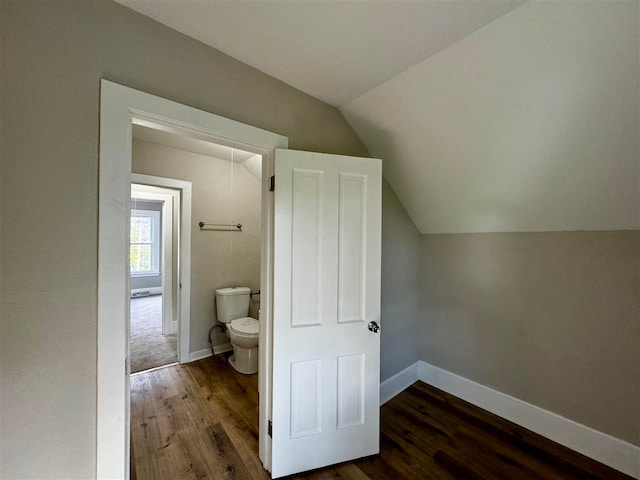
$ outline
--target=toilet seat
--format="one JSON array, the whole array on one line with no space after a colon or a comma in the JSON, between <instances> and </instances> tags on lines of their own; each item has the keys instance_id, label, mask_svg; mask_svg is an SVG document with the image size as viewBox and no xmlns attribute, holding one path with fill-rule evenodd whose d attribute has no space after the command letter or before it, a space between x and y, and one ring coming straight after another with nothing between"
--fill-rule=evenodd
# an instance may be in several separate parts
<instances>
[{"instance_id":1,"label":"toilet seat","mask_svg":"<svg viewBox=\"0 0 640 480\"><path fill-rule=\"evenodd\" d=\"M236 319L230 322L229 327L231 329L236 333L242 335L259 335L259 321L251 317L244 317L242 318Z\"/></svg>"}]
</instances>

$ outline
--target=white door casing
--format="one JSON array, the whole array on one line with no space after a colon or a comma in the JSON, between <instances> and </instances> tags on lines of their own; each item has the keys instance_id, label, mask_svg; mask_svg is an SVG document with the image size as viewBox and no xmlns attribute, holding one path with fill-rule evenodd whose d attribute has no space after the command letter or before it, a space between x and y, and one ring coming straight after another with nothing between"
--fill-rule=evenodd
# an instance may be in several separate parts
<instances>
[{"instance_id":1,"label":"white door casing","mask_svg":"<svg viewBox=\"0 0 640 480\"><path fill-rule=\"evenodd\" d=\"M127 259L131 172L131 122L169 132L181 134L264 155L263 172L270 172L271 156L274 148L287 148L289 141L286 137L111 82L102 79L100 95L100 124L98 242L97 368L96 479L129 478L129 416L128 315L129 293ZM268 375L271 370L271 326L268 318L260 330L260 421L259 436L260 458L268 469L270 461L270 443L266 431L267 419L266 412L270 412L271 390ZM272 208L269 190L264 187L263 201L263 272L265 272L271 246L269 216L264 214ZM265 294L260 302L264 314L271 311L271 276L264 273L261 288ZM188 344L179 354L189 353ZM188 328L188 322L182 322L180 329ZM185 230L188 219L184 218L182 225ZM188 272L182 270L181 275L188 278Z\"/></svg>"},{"instance_id":2,"label":"white door casing","mask_svg":"<svg viewBox=\"0 0 640 480\"><path fill-rule=\"evenodd\" d=\"M379 449L379 363L380 335L367 329L369 321L380 322L381 214L381 160L285 150L276 150L275 167L274 282L272 446L272 477L276 478L378 453Z\"/></svg>"}]
</instances>

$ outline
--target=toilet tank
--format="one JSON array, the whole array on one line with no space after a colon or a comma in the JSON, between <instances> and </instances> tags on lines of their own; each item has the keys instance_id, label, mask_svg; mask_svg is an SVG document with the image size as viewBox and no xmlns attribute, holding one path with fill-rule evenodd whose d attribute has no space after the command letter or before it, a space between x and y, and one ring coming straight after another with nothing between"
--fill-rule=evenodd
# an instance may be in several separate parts
<instances>
[{"instance_id":1,"label":"toilet tank","mask_svg":"<svg viewBox=\"0 0 640 480\"><path fill-rule=\"evenodd\" d=\"M216 303L216 308L217 318L220 323L228 323L235 319L248 316L250 300L250 288L246 287L230 287L230 288L215 289Z\"/></svg>"}]
</instances>

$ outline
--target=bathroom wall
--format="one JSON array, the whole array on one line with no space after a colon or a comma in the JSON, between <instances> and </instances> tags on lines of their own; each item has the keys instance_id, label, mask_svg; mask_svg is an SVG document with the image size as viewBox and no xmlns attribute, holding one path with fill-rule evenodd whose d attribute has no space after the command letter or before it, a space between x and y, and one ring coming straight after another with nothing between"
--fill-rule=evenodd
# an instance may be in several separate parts
<instances>
[{"instance_id":1,"label":"bathroom wall","mask_svg":"<svg viewBox=\"0 0 640 480\"><path fill-rule=\"evenodd\" d=\"M192 181L191 278L191 324L190 353L206 351L210 348L208 334L210 327L216 323L214 289L232 286L248 286L254 291L260 290L261 208L261 194L260 181L242 166L222 159L179 150L134 139L132 151L132 172L182 180ZM228 231L201 231L198 225L200 221L216 223L243 223L242 232ZM213 335L213 345L223 345L228 343L228 337L217 328ZM249 313L257 319L259 296L253 296Z\"/></svg>"}]
</instances>

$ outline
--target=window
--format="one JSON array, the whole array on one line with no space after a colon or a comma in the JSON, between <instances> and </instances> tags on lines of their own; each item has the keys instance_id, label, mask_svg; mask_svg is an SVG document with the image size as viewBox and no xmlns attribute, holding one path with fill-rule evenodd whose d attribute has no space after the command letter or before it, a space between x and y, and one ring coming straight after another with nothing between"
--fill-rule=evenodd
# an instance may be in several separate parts
<instances>
[{"instance_id":1,"label":"window","mask_svg":"<svg viewBox=\"0 0 640 480\"><path fill-rule=\"evenodd\" d=\"M130 270L132 276L155 275L160 274L160 211L144 210L131 209L131 216L130 243Z\"/></svg>"}]
</instances>

